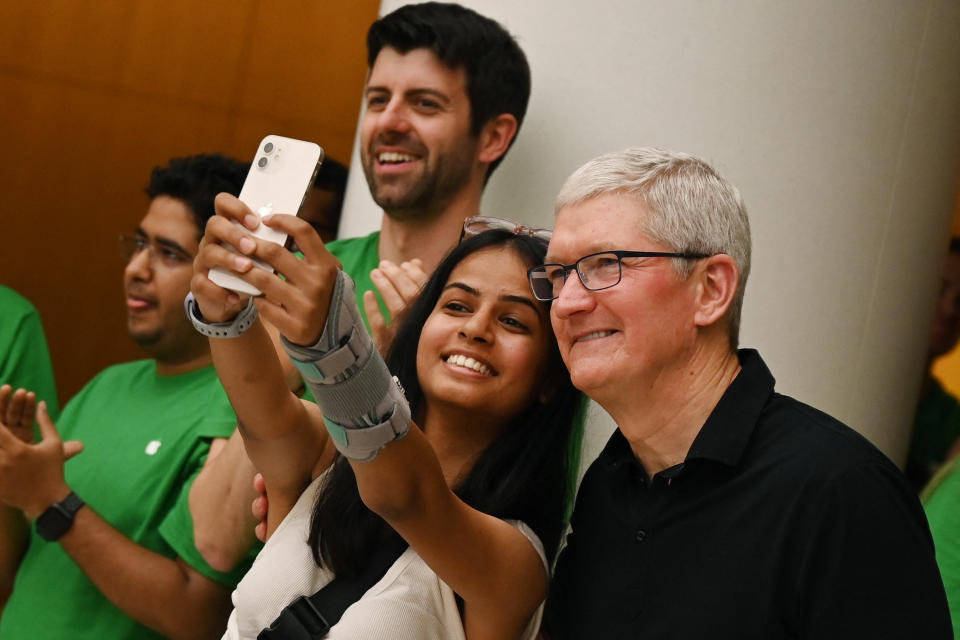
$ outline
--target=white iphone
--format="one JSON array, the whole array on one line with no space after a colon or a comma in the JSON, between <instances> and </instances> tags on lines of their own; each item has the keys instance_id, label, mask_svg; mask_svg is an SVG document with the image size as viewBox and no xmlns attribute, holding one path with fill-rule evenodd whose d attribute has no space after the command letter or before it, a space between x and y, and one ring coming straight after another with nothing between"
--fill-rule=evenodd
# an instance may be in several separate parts
<instances>
[{"instance_id":1,"label":"white iphone","mask_svg":"<svg viewBox=\"0 0 960 640\"><path fill-rule=\"evenodd\" d=\"M255 215L261 218L272 213L297 214L322 162L323 150L317 144L269 134L261 141L239 196ZM207 273L210 280L222 287L253 296L260 295L261 291L225 269L214 267ZM254 232L242 227L253 236L283 245L287 239L287 234L272 229L261 223ZM254 258L254 266L272 271L272 267Z\"/></svg>"}]
</instances>

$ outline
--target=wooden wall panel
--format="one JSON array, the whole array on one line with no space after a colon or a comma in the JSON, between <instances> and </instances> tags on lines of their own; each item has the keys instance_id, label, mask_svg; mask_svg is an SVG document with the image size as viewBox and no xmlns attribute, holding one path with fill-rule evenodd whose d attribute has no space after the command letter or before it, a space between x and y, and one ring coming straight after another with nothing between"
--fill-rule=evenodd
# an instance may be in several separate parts
<instances>
[{"instance_id":1,"label":"wooden wall panel","mask_svg":"<svg viewBox=\"0 0 960 640\"><path fill-rule=\"evenodd\" d=\"M5 0L0 6L0 63L14 67L23 72L56 77L62 80L69 79L86 84L111 82L116 80L124 57L117 52L122 50L127 39L125 28L135 7L134 3L111 1L99 3L94 0L54 0L42 3L25 0Z\"/></svg>"},{"instance_id":2,"label":"wooden wall panel","mask_svg":"<svg viewBox=\"0 0 960 640\"><path fill-rule=\"evenodd\" d=\"M351 59L357 55L365 56L365 47L347 41L343 34L324 26L346 22L349 18L348 6L333 7L325 3L306 4L299 21L294 23L277 21L273 11L269 12L269 19L260 19L256 21L248 73L245 78L241 102L246 112L275 113L277 101L288 102L283 112L297 118L308 120L356 121L360 95L359 89L353 97L354 102L343 100L339 88L350 84L355 74ZM275 65L278 60L298 60L298 65Z\"/></svg>"},{"instance_id":3,"label":"wooden wall panel","mask_svg":"<svg viewBox=\"0 0 960 640\"><path fill-rule=\"evenodd\" d=\"M246 73L246 59L253 43L250 38L256 4L251 0L229 2L169 2L161 0L141 3L129 27L129 36L121 72L123 86L132 90L169 97L181 102L195 103L199 107L217 107L233 111L237 93Z\"/></svg>"},{"instance_id":4,"label":"wooden wall panel","mask_svg":"<svg viewBox=\"0 0 960 640\"><path fill-rule=\"evenodd\" d=\"M152 167L178 155L220 150L247 161L263 134L278 133L320 142L331 156L348 162L366 68L364 34L379 8L377 1L336 2L240 0L190 1L3 0L0 4L0 182L3 249L0 253L0 282L21 292L40 309L50 343L61 401L67 400L96 372L110 364L143 356L127 337L116 235L134 229L147 205L143 190Z\"/></svg>"}]
</instances>

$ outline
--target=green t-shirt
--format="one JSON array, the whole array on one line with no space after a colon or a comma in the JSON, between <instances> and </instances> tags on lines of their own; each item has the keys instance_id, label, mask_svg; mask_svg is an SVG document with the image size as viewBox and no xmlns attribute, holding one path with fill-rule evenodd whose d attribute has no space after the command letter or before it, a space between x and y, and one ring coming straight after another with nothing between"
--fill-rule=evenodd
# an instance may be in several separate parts
<instances>
[{"instance_id":1,"label":"green t-shirt","mask_svg":"<svg viewBox=\"0 0 960 640\"><path fill-rule=\"evenodd\" d=\"M345 239L332 242L325 246L341 262L344 272L352 278L356 285L356 300L365 323L369 328L363 301L363 293L369 290L378 293L370 277L371 271L379 267L379 244L380 232L378 231L363 237ZM385 319L389 320L389 313L377 293L378 302Z\"/></svg>"},{"instance_id":2,"label":"green t-shirt","mask_svg":"<svg viewBox=\"0 0 960 640\"><path fill-rule=\"evenodd\" d=\"M934 541L937 562L944 584L951 616L955 638L960 639L960 458L955 458L938 472L923 493L922 500Z\"/></svg>"},{"instance_id":3,"label":"green t-shirt","mask_svg":"<svg viewBox=\"0 0 960 640\"><path fill-rule=\"evenodd\" d=\"M59 406L48 347L39 315L31 303L11 289L0 285L0 384L11 384L14 389L21 388L36 392L38 400L46 400L50 414L55 420L59 414Z\"/></svg>"},{"instance_id":4,"label":"green t-shirt","mask_svg":"<svg viewBox=\"0 0 960 640\"><path fill-rule=\"evenodd\" d=\"M158 376L153 359L112 366L99 374L66 405L58 425L62 438L83 441L85 450L65 464L65 477L70 487L113 527L137 544L171 558L179 555L199 573L232 586L236 577L221 574L210 568L193 548L192 526L184 526L182 519L187 500L186 487L205 462L212 438L229 437L237 421L212 366L176 376ZM157 638L161 637L133 620L107 600L57 543L44 542L33 530L27 554L16 576L13 592L0 620L0 639L65 638Z\"/></svg>"}]
</instances>

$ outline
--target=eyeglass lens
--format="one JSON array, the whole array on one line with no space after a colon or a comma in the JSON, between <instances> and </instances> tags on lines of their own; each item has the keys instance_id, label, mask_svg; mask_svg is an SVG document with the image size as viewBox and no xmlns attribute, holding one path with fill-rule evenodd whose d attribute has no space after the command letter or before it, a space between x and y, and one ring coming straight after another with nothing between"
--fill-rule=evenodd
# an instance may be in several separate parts
<instances>
[{"instance_id":1,"label":"eyeglass lens","mask_svg":"<svg viewBox=\"0 0 960 640\"><path fill-rule=\"evenodd\" d=\"M161 263L168 267L172 267L192 262L191 256L171 246L166 246L143 236L132 234L124 234L119 237L121 257L128 262L143 250L148 250L151 260L159 259Z\"/></svg>"},{"instance_id":2,"label":"eyeglass lens","mask_svg":"<svg viewBox=\"0 0 960 640\"><path fill-rule=\"evenodd\" d=\"M531 285L536 298L543 300L551 300L557 298L570 272L575 269L584 287L591 290L599 290L611 287L617 284L621 278L621 263L618 255L611 253L601 253L583 257L573 265L549 264L534 268L530 272Z\"/></svg>"}]
</instances>

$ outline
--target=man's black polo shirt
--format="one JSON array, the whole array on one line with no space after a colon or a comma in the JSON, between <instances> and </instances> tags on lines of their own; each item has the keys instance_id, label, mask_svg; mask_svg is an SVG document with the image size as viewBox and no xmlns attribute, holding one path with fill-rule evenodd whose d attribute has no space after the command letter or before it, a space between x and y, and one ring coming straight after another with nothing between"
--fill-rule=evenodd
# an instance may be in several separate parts
<instances>
[{"instance_id":1,"label":"man's black polo shirt","mask_svg":"<svg viewBox=\"0 0 960 640\"><path fill-rule=\"evenodd\" d=\"M578 494L568 545L561 557L548 600L546 626L550 638L642 638L725 638L769 640L779 638L953 638L946 601L924 513L898 468L852 429L816 409L774 392L774 378L755 350L739 352L742 368L698 434L684 462L648 478L618 430L586 474Z\"/></svg>"}]
</instances>

